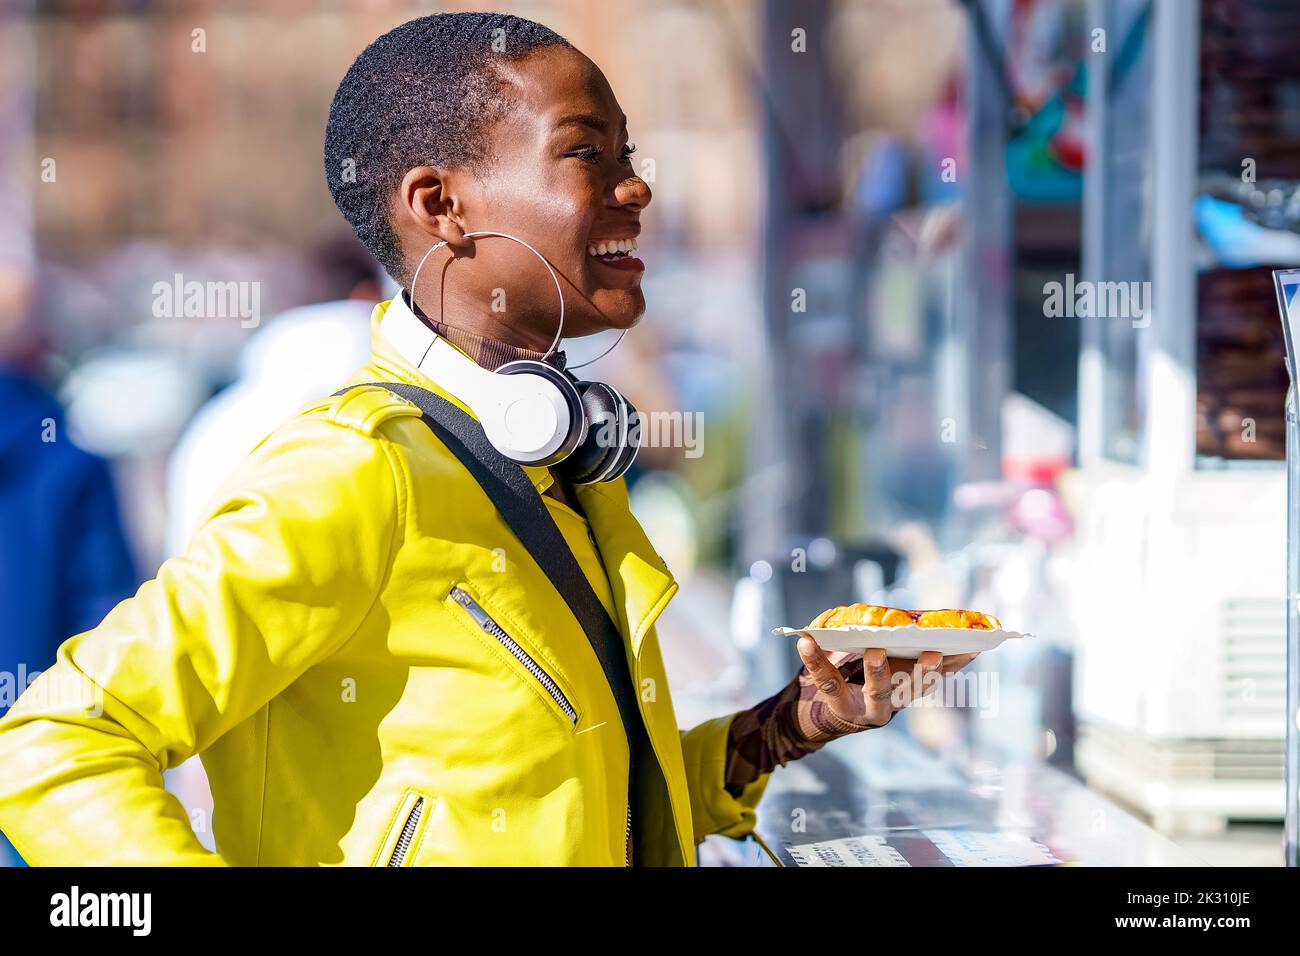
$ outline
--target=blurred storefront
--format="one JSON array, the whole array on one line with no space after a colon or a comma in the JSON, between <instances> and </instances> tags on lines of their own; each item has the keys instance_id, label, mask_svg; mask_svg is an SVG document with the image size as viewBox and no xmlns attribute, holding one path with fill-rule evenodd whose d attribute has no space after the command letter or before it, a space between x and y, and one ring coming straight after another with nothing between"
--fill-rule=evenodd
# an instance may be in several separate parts
<instances>
[{"instance_id":1,"label":"blurred storefront","mask_svg":"<svg viewBox=\"0 0 1300 956\"><path fill-rule=\"evenodd\" d=\"M1169 832L1218 831L1231 820L1280 820L1283 808L1285 478L1281 328L1269 270L1295 262L1295 12L1284 4L1225 0L1194 4L1101 1L891 5L766 7L773 77L789 75L782 48L800 24L838 34L860 25L861 59L819 66L833 94L807 116L807 90L770 85L767 332L775 360L768 413L757 416L750 450L768 449L759 464L782 473L792 507L767 511L762 491L748 505L751 548L738 555L737 635L800 617L852 583L855 601L994 607L1039 639L998 653L1003 716L953 732L950 720L912 714L911 733L956 750L983 741L1051 760L1136 808ZM819 129L816 150L785 151L790 114ZM873 543L897 553L897 578L862 552ZM759 680L774 681L793 656L754 666ZM882 85L878 53L902 59ZM790 301L806 286L806 312ZM1124 680L1120 662L1143 676ZM777 654L751 637L756 654Z\"/></svg>"}]
</instances>

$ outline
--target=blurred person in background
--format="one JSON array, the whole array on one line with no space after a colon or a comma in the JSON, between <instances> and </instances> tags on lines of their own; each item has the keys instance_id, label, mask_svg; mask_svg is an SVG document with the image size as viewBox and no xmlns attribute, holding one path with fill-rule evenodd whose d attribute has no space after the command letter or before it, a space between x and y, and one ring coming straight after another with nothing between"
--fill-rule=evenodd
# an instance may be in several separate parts
<instances>
[{"instance_id":1,"label":"blurred person in background","mask_svg":"<svg viewBox=\"0 0 1300 956\"><path fill-rule=\"evenodd\" d=\"M380 297L379 265L353 236L342 234L317 244L311 258L319 301L285 311L253 333L241 351L236 379L199 409L173 449L167 469L165 557L183 554L190 535L224 480L268 433L305 404L331 390L370 355L370 314ZM214 810L210 787L201 760L193 758L165 772L166 786L189 811L198 837L208 849L215 849L209 824Z\"/></svg>"},{"instance_id":2,"label":"blurred person in background","mask_svg":"<svg viewBox=\"0 0 1300 956\"><path fill-rule=\"evenodd\" d=\"M222 482L262 439L305 403L333 389L368 358L370 347L370 315L381 294L378 264L352 236L339 236L318 245L313 256L314 271L319 278L320 301L284 312L255 331L241 351L237 379L207 402L196 414L177 443L168 465L165 545L166 557L183 553L188 537Z\"/></svg>"},{"instance_id":3,"label":"blurred person in background","mask_svg":"<svg viewBox=\"0 0 1300 956\"><path fill-rule=\"evenodd\" d=\"M63 412L56 399L36 380L45 348L35 326L30 273L21 266L0 264L0 715L4 714L35 676L54 663L58 646L68 637L96 626L113 606L131 595L138 581L119 513L118 503L107 462L73 445L66 434ZM0 863L21 863L0 834Z\"/></svg>"},{"instance_id":4,"label":"blurred person in background","mask_svg":"<svg viewBox=\"0 0 1300 956\"><path fill-rule=\"evenodd\" d=\"M53 663L58 645L67 637L95 626L113 606L133 592L138 580L124 532L108 463L73 444L66 435L62 408L37 379L44 348L32 319L32 287L29 277L19 269L0 267L0 650L5 677L15 680L21 667L29 677ZM13 702L6 687L0 697L0 715Z\"/></svg>"}]
</instances>

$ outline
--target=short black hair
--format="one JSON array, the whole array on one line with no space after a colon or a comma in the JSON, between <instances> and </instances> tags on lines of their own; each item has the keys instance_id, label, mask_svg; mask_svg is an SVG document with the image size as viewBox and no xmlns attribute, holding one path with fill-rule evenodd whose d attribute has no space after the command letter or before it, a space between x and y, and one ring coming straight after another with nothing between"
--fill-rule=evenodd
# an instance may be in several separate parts
<instances>
[{"instance_id":1,"label":"short black hair","mask_svg":"<svg viewBox=\"0 0 1300 956\"><path fill-rule=\"evenodd\" d=\"M541 24L511 15L492 13L442 13L406 21L371 43L348 69L334 96L325 132L324 159L327 182L334 201L362 243L399 284L407 281L404 253L388 219L389 199L407 171L418 165L478 167L488 158L482 131L511 106L497 63L519 60L536 50L553 46L572 46L563 37Z\"/></svg>"}]
</instances>

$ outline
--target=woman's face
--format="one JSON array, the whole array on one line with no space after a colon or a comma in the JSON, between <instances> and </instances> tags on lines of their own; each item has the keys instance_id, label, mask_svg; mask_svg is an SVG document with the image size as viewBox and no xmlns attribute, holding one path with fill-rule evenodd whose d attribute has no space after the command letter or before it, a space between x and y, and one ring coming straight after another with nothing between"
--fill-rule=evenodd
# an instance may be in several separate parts
<instances>
[{"instance_id":1,"label":"woman's face","mask_svg":"<svg viewBox=\"0 0 1300 956\"><path fill-rule=\"evenodd\" d=\"M439 186L426 193L408 188L416 169L407 174L398 206L415 207L416 215L400 217L418 228L399 231L412 268L443 231L500 231L523 239L544 255L558 274L565 301L565 336L633 326L646 308L640 284L644 266L638 255L615 252L611 245L632 241L640 234L640 213L651 201L650 187L633 172L625 118L605 77L587 57L570 48L551 47L504 66L514 106L484 132L489 153L480 170L443 170L438 173ZM496 237L481 237L452 257L444 250L430 257L420 273L415 298L426 312L450 324L484 330L486 335L545 350L555 335L559 302L554 283L537 257L516 242ZM445 220L428 216L431 201L446 210Z\"/></svg>"}]
</instances>

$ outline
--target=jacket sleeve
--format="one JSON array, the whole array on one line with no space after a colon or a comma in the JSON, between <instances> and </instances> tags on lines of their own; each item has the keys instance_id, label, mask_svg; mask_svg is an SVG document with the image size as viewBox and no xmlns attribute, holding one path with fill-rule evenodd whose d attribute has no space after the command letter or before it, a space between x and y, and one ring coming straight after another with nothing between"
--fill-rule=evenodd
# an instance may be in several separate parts
<instances>
[{"instance_id":1,"label":"jacket sleeve","mask_svg":"<svg viewBox=\"0 0 1300 956\"><path fill-rule=\"evenodd\" d=\"M112 610L97 627L62 643L55 664L36 679L0 722L0 827L28 862L35 865L220 865L223 861L198 843L182 805L164 789L162 771L203 750L348 640L372 607L389 564L400 525L399 491L386 442L320 418L293 419L265 440L226 482L207 521L196 531L185 554L163 563L156 577Z\"/></svg>"},{"instance_id":2,"label":"jacket sleeve","mask_svg":"<svg viewBox=\"0 0 1300 956\"><path fill-rule=\"evenodd\" d=\"M747 785L738 796L734 796L725 788L725 778L729 729L735 714L704 722L689 731L681 731L682 745L693 824L695 842L699 843L707 836L715 833L738 839L748 836L756 823L755 809L771 776L766 773Z\"/></svg>"}]
</instances>

